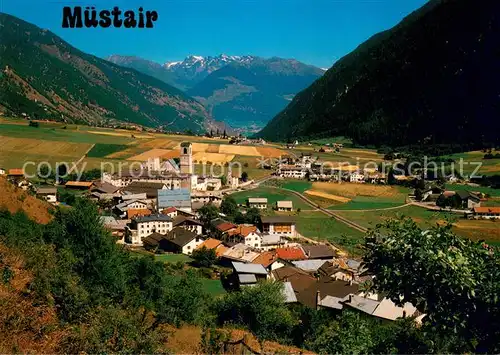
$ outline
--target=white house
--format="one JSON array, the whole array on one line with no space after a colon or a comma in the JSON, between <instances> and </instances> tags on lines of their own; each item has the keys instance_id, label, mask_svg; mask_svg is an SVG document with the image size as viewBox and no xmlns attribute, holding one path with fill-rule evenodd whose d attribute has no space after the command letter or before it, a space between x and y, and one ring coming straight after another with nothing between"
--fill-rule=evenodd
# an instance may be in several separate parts
<instances>
[{"instance_id":1,"label":"white house","mask_svg":"<svg viewBox=\"0 0 500 355\"><path fill-rule=\"evenodd\" d=\"M142 239L153 233L165 234L173 229L173 222L172 218L167 215L159 214L155 214L147 216L141 216L136 218L132 221L129 235L132 244L137 245L142 245Z\"/></svg>"},{"instance_id":2,"label":"white house","mask_svg":"<svg viewBox=\"0 0 500 355\"><path fill-rule=\"evenodd\" d=\"M242 243L247 246L259 249L261 248L262 237L260 232L255 225L251 225L242 224L227 232L227 238L229 242L234 243Z\"/></svg>"},{"instance_id":3,"label":"white house","mask_svg":"<svg viewBox=\"0 0 500 355\"><path fill-rule=\"evenodd\" d=\"M251 197L247 199L247 205L249 208L266 209L267 209L268 203L268 202L267 198Z\"/></svg>"},{"instance_id":4,"label":"white house","mask_svg":"<svg viewBox=\"0 0 500 355\"><path fill-rule=\"evenodd\" d=\"M291 212L293 209L293 202L291 201L277 201L276 204L276 209L279 211Z\"/></svg>"},{"instance_id":5,"label":"white house","mask_svg":"<svg viewBox=\"0 0 500 355\"><path fill-rule=\"evenodd\" d=\"M349 181L352 183L360 183L364 182L365 176L365 175L357 171L356 172L352 172L349 177Z\"/></svg>"},{"instance_id":6,"label":"white house","mask_svg":"<svg viewBox=\"0 0 500 355\"><path fill-rule=\"evenodd\" d=\"M479 219L500 219L500 207L474 207L473 210L473 214L474 218Z\"/></svg>"},{"instance_id":7,"label":"white house","mask_svg":"<svg viewBox=\"0 0 500 355\"><path fill-rule=\"evenodd\" d=\"M263 233L271 235L278 235L292 237L296 237L296 222L294 216L262 216Z\"/></svg>"},{"instance_id":8,"label":"white house","mask_svg":"<svg viewBox=\"0 0 500 355\"><path fill-rule=\"evenodd\" d=\"M36 189L36 196L44 199L50 203L56 203L57 201L57 189L56 187L52 187L48 186L50 187L40 187Z\"/></svg>"}]
</instances>

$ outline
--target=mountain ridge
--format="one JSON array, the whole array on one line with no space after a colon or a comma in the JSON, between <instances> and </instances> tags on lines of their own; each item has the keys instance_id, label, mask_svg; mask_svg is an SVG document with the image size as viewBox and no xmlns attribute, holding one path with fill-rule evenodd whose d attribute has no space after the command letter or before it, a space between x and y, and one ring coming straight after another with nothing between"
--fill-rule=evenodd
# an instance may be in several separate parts
<instances>
[{"instance_id":1,"label":"mountain ridge","mask_svg":"<svg viewBox=\"0 0 500 355\"><path fill-rule=\"evenodd\" d=\"M494 64L498 59L498 44L493 39L499 35L499 4L492 2L485 2L481 9L475 7L472 0L434 0L408 16L392 29L376 34L341 59L318 80L295 96L294 100L265 127L257 136L272 140L307 139L318 137L348 136L359 144L390 145L394 146L426 142L439 143L462 143L467 144L481 141L498 142L490 127L499 128L493 117L498 116L498 99L495 82L500 78Z\"/></svg>"},{"instance_id":2,"label":"mountain ridge","mask_svg":"<svg viewBox=\"0 0 500 355\"><path fill-rule=\"evenodd\" d=\"M0 44L0 109L3 113L16 115L27 114L33 118L55 119L70 122L103 125L137 125L162 128L169 131L184 131L203 132L218 125L201 104L173 86L133 69L127 69L81 51L48 30L40 28L21 19L4 13L0 13L0 36L3 40Z\"/></svg>"}]
</instances>

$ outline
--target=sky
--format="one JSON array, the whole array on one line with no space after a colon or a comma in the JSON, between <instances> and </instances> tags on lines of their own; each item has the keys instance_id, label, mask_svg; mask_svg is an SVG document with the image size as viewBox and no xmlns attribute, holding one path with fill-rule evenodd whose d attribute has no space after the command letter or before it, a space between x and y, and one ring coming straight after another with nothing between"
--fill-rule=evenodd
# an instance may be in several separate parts
<instances>
[{"instance_id":1,"label":"sky","mask_svg":"<svg viewBox=\"0 0 500 355\"><path fill-rule=\"evenodd\" d=\"M161 63L181 60L190 55L213 56L223 53L229 55L253 55L268 57L294 58L305 63L327 68L371 36L394 26L410 13L425 4L426 0L141 0L0 0L0 10L52 31L80 50L101 57L114 54L138 56ZM98 11L118 6L122 10L136 10L141 6L146 10L157 10L158 18L152 29L98 28L62 29L62 10L63 6L96 6Z\"/></svg>"}]
</instances>

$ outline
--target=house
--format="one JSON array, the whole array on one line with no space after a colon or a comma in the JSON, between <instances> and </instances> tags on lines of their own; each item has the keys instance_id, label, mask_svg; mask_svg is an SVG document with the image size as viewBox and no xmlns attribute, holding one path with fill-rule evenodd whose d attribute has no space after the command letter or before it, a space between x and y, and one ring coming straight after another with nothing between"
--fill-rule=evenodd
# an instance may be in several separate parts
<instances>
[{"instance_id":1,"label":"house","mask_svg":"<svg viewBox=\"0 0 500 355\"><path fill-rule=\"evenodd\" d=\"M143 243L146 248L151 249L161 250L166 252L179 253L190 255L199 245L203 243L204 239L195 233L180 227L175 227L164 235L157 233L153 233L143 239Z\"/></svg>"},{"instance_id":2,"label":"house","mask_svg":"<svg viewBox=\"0 0 500 355\"><path fill-rule=\"evenodd\" d=\"M305 178L307 174L307 169L301 166L291 165L280 165L277 171L277 175L284 178L288 178L301 179Z\"/></svg>"},{"instance_id":3,"label":"house","mask_svg":"<svg viewBox=\"0 0 500 355\"><path fill-rule=\"evenodd\" d=\"M298 302L308 307L315 308L317 309L323 307L337 309L342 309L343 307L342 302L348 295L357 293L359 289L359 284L349 281L335 280L328 277L321 277L304 290L296 293Z\"/></svg>"},{"instance_id":4,"label":"house","mask_svg":"<svg viewBox=\"0 0 500 355\"><path fill-rule=\"evenodd\" d=\"M50 203L56 203L57 201L57 188L52 186L42 186L44 187L39 187L35 189L35 192L36 196L45 200Z\"/></svg>"},{"instance_id":5,"label":"house","mask_svg":"<svg viewBox=\"0 0 500 355\"><path fill-rule=\"evenodd\" d=\"M304 253L302 248L298 246L294 246L296 247L290 247L276 248L276 253L278 258L282 260L289 261L299 260L303 260L307 259L306 255Z\"/></svg>"},{"instance_id":6,"label":"house","mask_svg":"<svg viewBox=\"0 0 500 355\"><path fill-rule=\"evenodd\" d=\"M125 217L128 210L129 209L139 209L143 210L148 209L149 205L146 200L127 200L123 202L122 202L114 207L114 209L115 213L122 217Z\"/></svg>"},{"instance_id":7,"label":"house","mask_svg":"<svg viewBox=\"0 0 500 355\"><path fill-rule=\"evenodd\" d=\"M262 250L266 250L266 251L275 249L281 247L285 246L288 242L286 239L282 238L282 236L278 234L262 234L261 237L261 242L260 249Z\"/></svg>"},{"instance_id":8,"label":"house","mask_svg":"<svg viewBox=\"0 0 500 355\"><path fill-rule=\"evenodd\" d=\"M222 239L229 232L237 228L237 225L219 218L212 221L211 220L211 225L214 232L219 239Z\"/></svg>"},{"instance_id":9,"label":"house","mask_svg":"<svg viewBox=\"0 0 500 355\"><path fill-rule=\"evenodd\" d=\"M165 234L172 230L173 226L173 220L169 216L161 214L152 214L148 216L140 216L133 219L127 232L127 237L130 242L135 245L142 245L142 239L156 232L161 234Z\"/></svg>"},{"instance_id":10,"label":"house","mask_svg":"<svg viewBox=\"0 0 500 355\"><path fill-rule=\"evenodd\" d=\"M371 298L360 295L349 294L346 299L341 302L344 305L350 308L355 309L375 317L393 321L399 318L411 317L417 313L417 310L411 303L407 302L402 306L397 306L390 300L386 298L382 298L381 300Z\"/></svg>"},{"instance_id":11,"label":"house","mask_svg":"<svg viewBox=\"0 0 500 355\"><path fill-rule=\"evenodd\" d=\"M174 207L168 207L164 209L162 209L161 213L170 216L171 218L175 218L178 214L178 212L176 208Z\"/></svg>"},{"instance_id":12,"label":"house","mask_svg":"<svg viewBox=\"0 0 500 355\"><path fill-rule=\"evenodd\" d=\"M293 211L293 202L291 201L277 201L276 204L276 208L278 211L289 212Z\"/></svg>"},{"instance_id":13,"label":"house","mask_svg":"<svg viewBox=\"0 0 500 355\"><path fill-rule=\"evenodd\" d=\"M120 188L109 183L99 181L94 183L94 186L91 191L93 192L97 192L101 194L113 194L117 193Z\"/></svg>"},{"instance_id":14,"label":"house","mask_svg":"<svg viewBox=\"0 0 500 355\"><path fill-rule=\"evenodd\" d=\"M473 207L473 217L476 219L500 219L500 207Z\"/></svg>"},{"instance_id":15,"label":"house","mask_svg":"<svg viewBox=\"0 0 500 355\"><path fill-rule=\"evenodd\" d=\"M354 183L360 183L364 182L365 176L365 175L358 171L354 172L352 172L349 176L349 182Z\"/></svg>"},{"instance_id":16,"label":"house","mask_svg":"<svg viewBox=\"0 0 500 355\"><path fill-rule=\"evenodd\" d=\"M335 254L332 248L331 249L328 245L322 244L317 244L315 245L302 245L302 248L304 252L308 259L327 259L332 260L335 255Z\"/></svg>"},{"instance_id":17,"label":"house","mask_svg":"<svg viewBox=\"0 0 500 355\"><path fill-rule=\"evenodd\" d=\"M261 234L258 230L256 226L247 224L237 225L234 229L227 231L225 239L229 243L229 245L238 243L242 243L249 246L259 249L261 246Z\"/></svg>"},{"instance_id":18,"label":"house","mask_svg":"<svg viewBox=\"0 0 500 355\"><path fill-rule=\"evenodd\" d=\"M7 178L11 181L17 181L25 178L23 169L9 169L7 173Z\"/></svg>"},{"instance_id":19,"label":"house","mask_svg":"<svg viewBox=\"0 0 500 355\"><path fill-rule=\"evenodd\" d=\"M261 219L263 228L262 232L265 234L277 234L289 237L296 237L296 220L294 216L263 216Z\"/></svg>"},{"instance_id":20,"label":"house","mask_svg":"<svg viewBox=\"0 0 500 355\"><path fill-rule=\"evenodd\" d=\"M480 197L475 194L474 194L469 191L463 190L458 190L460 191L456 191L455 196L457 196L461 199L463 208L473 209L475 207L480 207L481 203L481 201Z\"/></svg>"},{"instance_id":21,"label":"house","mask_svg":"<svg viewBox=\"0 0 500 355\"><path fill-rule=\"evenodd\" d=\"M126 211L127 213L127 219L132 219L136 217L143 216L148 216L152 214L152 211L146 208L147 209L138 209L130 208Z\"/></svg>"},{"instance_id":22,"label":"house","mask_svg":"<svg viewBox=\"0 0 500 355\"><path fill-rule=\"evenodd\" d=\"M253 263L262 265L266 270L271 271L273 270L273 266L272 268L273 263L277 260L277 256L275 252L273 251L267 251L260 253L260 255L251 262Z\"/></svg>"},{"instance_id":23,"label":"house","mask_svg":"<svg viewBox=\"0 0 500 355\"><path fill-rule=\"evenodd\" d=\"M125 194L141 194L145 193L147 198L152 200L158 198L158 190L167 190L166 184L159 182L141 182L135 181L120 190Z\"/></svg>"},{"instance_id":24,"label":"house","mask_svg":"<svg viewBox=\"0 0 500 355\"><path fill-rule=\"evenodd\" d=\"M110 231L111 231L112 235L117 238L117 243L124 243L124 241L123 236L124 238L126 228L128 223L130 223L130 220L118 220L111 216L101 216L100 218L101 222L106 229Z\"/></svg>"},{"instance_id":25,"label":"house","mask_svg":"<svg viewBox=\"0 0 500 355\"><path fill-rule=\"evenodd\" d=\"M266 280L268 277L268 273L266 269L262 265L258 264L237 262L233 262L231 263L233 270L233 276L234 280L239 287L255 285L258 281L262 280Z\"/></svg>"},{"instance_id":26,"label":"house","mask_svg":"<svg viewBox=\"0 0 500 355\"><path fill-rule=\"evenodd\" d=\"M267 209L268 203L268 202L267 198L251 197L247 199L247 207L252 208L263 209Z\"/></svg>"},{"instance_id":27,"label":"house","mask_svg":"<svg viewBox=\"0 0 500 355\"><path fill-rule=\"evenodd\" d=\"M79 181L69 181L65 183L65 187L70 189L83 190L89 190L93 187L94 183L93 182Z\"/></svg>"},{"instance_id":28,"label":"house","mask_svg":"<svg viewBox=\"0 0 500 355\"><path fill-rule=\"evenodd\" d=\"M210 238L208 238L196 248L199 249L203 249L201 248L211 249L215 250L217 257L219 257L226 252L228 248L224 245L222 241L216 239Z\"/></svg>"},{"instance_id":29,"label":"house","mask_svg":"<svg viewBox=\"0 0 500 355\"><path fill-rule=\"evenodd\" d=\"M302 292L307 289L313 285L317 282L316 278L310 274L302 270L292 266L285 266L271 271L270 277L274 280L284 282L289 282L294 292L295 298L296 298L298 293Z\"/></svg>"},{"instance_id":30,"label":"house","mask_svg":"<svg viewBox=\"0 0 500 355\"><path fill-rule=\"evenodd\" d=\"M220 192L218 191L193 191L191 194L191 203L194 204L198 204L200 209L202 206L210 203L216 206L220 206L222 201L222 196Z\"/></svg>"},{"instance_id":31,"label":"house","mask_svg":"<svg viewBox=\"0 0 500 355\"><path fill-rule=\"evenodd\" d=\"M221 256L221 264L228 266L233 261L238 261L246 263L250 263L257 258L261 254L253 250L254 249L250 247L242 243L240 243L231 247L224 252Z\"/></svg>"},{"instance_id":32,"label":"house","mask_svg":"<svg viewBox=\"0 0 500 355\"><path fill-rule=\"evenodd\" d=\"M173 219L173 227L181 227L194 233L198 235L201 235L203 231L203 223L191 217L188 217L179 215Z\"/></svg>"},{"instance_id":33,"label":"house","mask_svg":"<svg viewBox=\"0 0 500 355\"><path fill-rule=\"evenodd\" d=\"M6 171L4 168L0 168L0 175L6 175L7 172Z\"/></svg>"},{"instance_id":34,"label":"house","mask_svg":"<svg viewBox=\"0 0 500 355\"><path fill-rule=\"evenodd\" d=\"M312 260L306 259L308 260L302 260L292 261L292 264L296 267L304 271L314 273L318 272L318 270L329 260L319 259L310 259Z\"/></svg>"}]
</instances>

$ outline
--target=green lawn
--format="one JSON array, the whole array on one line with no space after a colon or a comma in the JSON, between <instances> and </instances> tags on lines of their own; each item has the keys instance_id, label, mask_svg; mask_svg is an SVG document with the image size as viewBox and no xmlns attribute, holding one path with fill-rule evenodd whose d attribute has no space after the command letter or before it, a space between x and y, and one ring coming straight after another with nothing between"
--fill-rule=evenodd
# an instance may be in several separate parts
<instances>
[{"instance_id":1,"label":"green lawn","mask_svg":"<svg viewBox=\"0 0 500 355\"><path fill-rule=\"evenodd\" d=\"M450 158L455 160L454 166L456 170L460 171L460 162L463 158L463 173L467 175L473 173L477 166L477 163L481 163L481 166L479 170L476 174L481 175L492 175L500 173L500 159L484 159L485 152L479 151L473 151L471 152L459 153L443 156L441 158ZM493 154L497 153L499 151L494 151ZM445 166L452 166L449 163Z\"/></svg>"},{"instance_id":2,"label":"green lawn","mask_svg":"<svg viewBox=\"0 0 500 355\"><path fill-rule=\"evenodd\" d=\"M182 254L158 254L160 255L155 255L155 260L167 263L175 263L181 261L187 263L192 261L193 259L192 260L189 256Z\"/></svg>"},{"instance_id":3,"label":"green lawn","mask_svg":"<svg viewBox=\"0 0 500 355\"><path fill-rule=\"evenodd\" d=\"M283 188L295 191L302 193L307 190L311 188L312 184L308 181L300 180L287 180L282 184L282 188Z\"/></svg>"},{"instance_id":4,"label":"green lawn","mask_svg":"<svg viewBox=\"0 0 500 355\"><path fill-rule=\"evenodd\" d=\"M363 242L364 233L354 229L339 221L320 212L301 212L298 217L297 228L298 232L306 237L322 241L327 240L340 247L347 250L350 254L360 255L360 250L355 246Z\"/></svg>"},{"instance_id":5,"label":"green lawn","mask_svg":"<svg viewBox=\"0 0 500 355\"><path fill-rule=\"evenodd\" d=\"M334 205L328 208L334 210L363 210L378 209L391 208L399 206L405 204L405 196L398 196L393 198L383 197L375 197L357 196L348 203Z\"/></svg>"},{"instance_id":6,"label":"green lawn","mask_svg":"<svg viewBox=\"0 0 500 355\"><path fill-rule=\"evenodd\" d=\"M208 293L213 296L217 296L226 293L225 289L224 289L220 280L219 280L202 279L203 289Z\"/></svg>"},{"instance_id":7,"label":"green lawn","mask_svg":"<svg viewBox=\"0 0 500 355\"><path fill-rule=\"evenodd\" d=\"M276 201L285 200L292 200L294 209L301 208L302 210L311 209L312 207L307 204L301 199L290 192L283 190L276 189L265 187L259 187L259 188L238 192L230 195L235 199L237 203L242 204L246 203L247 198L252 197L264 197L268 199L269 208L271 208L275 205Z\"/></svg>"}]
</instances>

